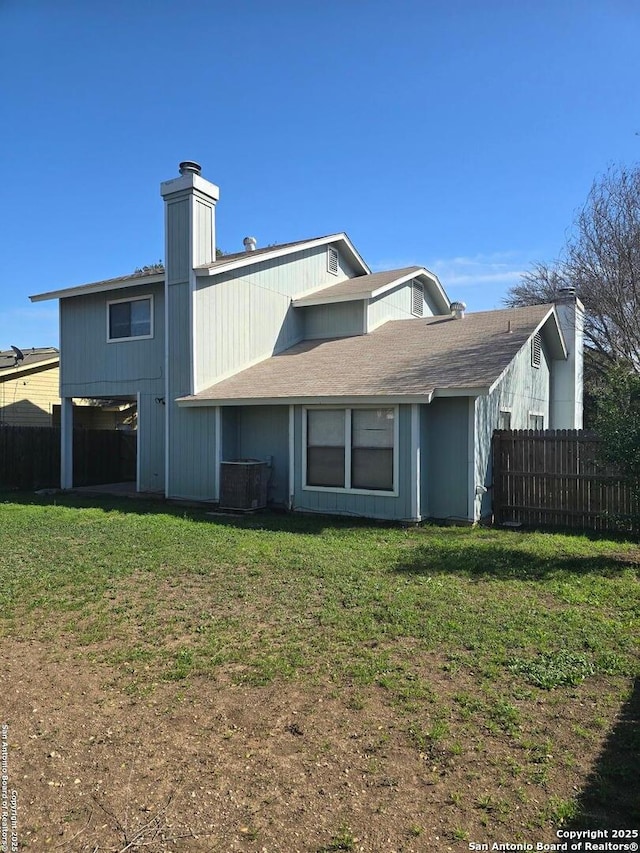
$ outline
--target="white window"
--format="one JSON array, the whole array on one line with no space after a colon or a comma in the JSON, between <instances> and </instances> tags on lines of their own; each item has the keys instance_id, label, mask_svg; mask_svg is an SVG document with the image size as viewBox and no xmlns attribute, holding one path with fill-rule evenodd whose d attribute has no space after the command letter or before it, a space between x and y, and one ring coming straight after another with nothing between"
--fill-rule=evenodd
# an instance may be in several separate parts
<instances>
[{"instance_id":1,"label":"white window","mask_svg":"<svg viewBox=\"0 0 640 853\"><path fill-rule=\"evenodd\" d=\"M339 272L339 263L338 252L335 248L330 246L327 250L327 271L337 276Z\"/></svg>"},{"instance_id":2,"label":"white window","mask_svg":"<svg viewBox=\"0 0 640 853\"><path fill-rule=\"evenodd\" d=\"M345 409L306 409L306 466L305 487L322 489L373 492L394 492L395 480L397 437L397 414L395 408L351 408Z\"/></svg>"},{"instance_id":3,"label":"white window","mask_svg":"<svg viewBox=\"0 0 640 853\"><path fill-rule=\"evenodd\" d=\"M149 338L153 337L153 312L152 307L153 303L152 296L129 299L111 301L107 303L107 341L118 341Z\"/></svg>"},{"instance_id":4,"label":"white window","mask_svg":"<svg viewBox=\"0 0 640 853\"><path fill-rule=\"evenodd\" d=\"M413 316L422 317L424 312L424 292L423 285L414 280L411 283L411 298L412 300L411 309Z\"/></svg>"},{"instance_id":5,"label":"white window","mask_svg":"<svg viewBox=\"0 0 640 853\"><path fill-rule=\"evenodd\" d=\"M541 363L541 337L540 333L536 333L533 338L531 344L531 362L533 367L539 368Z\"/></svg>"},{"instance_id":6,"label":"white window","mask_svg":"<svg viewBox=\"0 0 640 853\"><path fill-rule=\"evenodd\" d=\"M539 413L529 412L528 419L529 429L536 430L544 430L544 415Z\"/></svg>"},{"instance_id":7,"label":"white window","mask_svg":"<svg viewBox=\"0 0 640 853\"><path fill-rule=\"evenodd\" d=\"M505 430L511 430L511 411L506 409L502 409L499 413L498 424L498 429Z\"/></svg>"}]
</instances>

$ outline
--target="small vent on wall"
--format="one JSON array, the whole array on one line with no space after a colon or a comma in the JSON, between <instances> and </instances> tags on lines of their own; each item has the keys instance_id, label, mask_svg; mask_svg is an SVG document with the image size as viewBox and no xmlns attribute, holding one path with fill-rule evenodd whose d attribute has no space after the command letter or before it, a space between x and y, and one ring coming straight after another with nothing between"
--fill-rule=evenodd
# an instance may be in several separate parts
<instances>
[{"instance_id":1,"label":"small vent on wall","mask_svg":"<svg viewBox=\"0 0 640 853\"><path fill-rule=\"evenodd\" d=\"M422 317L424 312L424 290L422 284L414 280L411 287L411 311L414 316Z\"/></svg>"},{"instance_id":2,"label":"small vent on wall","mask_svg":"<svg viewBox=\"0 0 640 853\"><path fill-rule=\"evenodd\" d=\"M539 368L541 363L541 335L538 333L536 333L533 338L531 344L531 363L534 368Z\"/></svg>"},{"instance_id":3,"label":"small vent on wall","mask_svg":"<svg viewBox=\"0 0 640 853\"><path fill-rule=\"evenodd\" d=\"M338 253L336 249L332 247L328 247L327 254L327 266L328 272L338 276L339 269L338 258Z\"/></svg>"}]
</instances>

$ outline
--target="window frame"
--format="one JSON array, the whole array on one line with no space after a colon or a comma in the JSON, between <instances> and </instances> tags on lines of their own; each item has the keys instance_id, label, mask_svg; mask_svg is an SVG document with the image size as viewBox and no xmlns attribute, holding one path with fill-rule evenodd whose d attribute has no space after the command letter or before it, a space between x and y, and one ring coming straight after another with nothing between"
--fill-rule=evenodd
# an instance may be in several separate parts
<instances>
[{"instance_id":1,"label":"window frame","mask_svg":"<svg viewBox=\"0 0 640 853\"><path fill-rule=\"evenodd\" d=\"M499 416L497 429L502 429L511 430L513 425L511 425L513 414L511 407L501 407L499 410ZM500 426L500 420L502 415L509 415L509 427L504 427Z\"/></svg>"},{"instance_id":2,"label":"window frame","mask_svg":"<svg viewBox=\"0 0 640 853\"><path fill-rule=\"evenodd\" d=\"M399 496L398 474L399 468L399 405L354 405L348 406L338 405L303 406L302 440L302 491L325 492L330 493L395 497ZM392 460L393 470L392 477L393 481L391 490L355 488L351 486L352 472L352 411L357 410L363 410L376 411L380 409L388 409L394 412ZM311 485L307 483L307 464L308 412L315 410L334 410L343 411L345 415L345 442L344 446L345 454L345 486L323 486Z\"/></svg>"},{"instance_id":3,"label":"window frame","mask_svg":"<svg viewBox=\"0 0 640 853\"><path fill-rule=\"evenodd\" d=\"M537 431L545 431L545 416L543 412L533 411L528 411L527 424L528 422L527 429ZM538 418L542 419L542 427L531 426L531 418Z\"/></svg>"},{"instance_id":4,"label":"window frame","mask_svg":"<svg viewBox=\"0 0 640 853\"><path fill-rule=\"evenodd\" d=\"M115 343L132 341L148 340L154 338L154 298L152 293L147 295L130 297L112 300L107 300L106 307L106 339L107 343ZM133 335L122 337L111 337L110 330L110 318L111 306L117 304L138 302L141 301L149 301L149 323L150 333L145 335Z\"/></svg>"}]
</instances>

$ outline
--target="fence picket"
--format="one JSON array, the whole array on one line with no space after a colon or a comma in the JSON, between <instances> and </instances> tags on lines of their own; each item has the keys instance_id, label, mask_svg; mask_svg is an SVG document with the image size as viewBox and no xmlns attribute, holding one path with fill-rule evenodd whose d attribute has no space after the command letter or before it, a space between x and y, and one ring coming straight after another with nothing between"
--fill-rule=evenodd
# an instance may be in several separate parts
<instances>
[{"instance_id":1,"label":"fence picket","mask_svg":"<svg viewBox=\"0 0 640 853\"><path fill-rule=\"evenodd\" d=\"M493 495L494 521L499 524L509 521L530 525L583 528L603 530L634 529L637 523L638 508L634 506L630 489L618 470L601 462L598 454L599 438L593 433L581 430L496 430L493 439Z\"/></svg>"}]
</instances>

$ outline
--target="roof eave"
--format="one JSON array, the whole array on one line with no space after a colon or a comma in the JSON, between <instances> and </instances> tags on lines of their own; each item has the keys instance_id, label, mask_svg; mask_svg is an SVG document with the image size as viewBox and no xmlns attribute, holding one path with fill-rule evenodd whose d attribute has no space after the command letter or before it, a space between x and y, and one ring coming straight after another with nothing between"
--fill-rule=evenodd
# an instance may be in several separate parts
<instances>
[{"instance_id":1,"label":"roof eave","mask_svg":"<svg viewBox=\"0 0 640 853\"><path fill-rule=\"evenodd\" d=\"M152 284L164 283L165 277L164 272L160 274L120 280L113 280L91 284L91 283L54 291L46 292L29 296L30 302L35 302L86 295L96 293L141 286Z\"/></svg>"},{"instance_id":2,"label":"roof eave","mask_svg":"<svg viewBox=\"0 0 640 853\"><path fill-rule=\"evenodd\" d=\"M424 278L434 286L430 288L431 293L435 296L435 301L440 304L438 305L442 310L443 315L449 313L450 309L450 300L437 275L426 268L422 268L421 272L414 275L415 278Z\"/></svg>"},{"instance_id":3,"label":"roof eave","mask_svg":"<svg viewBox=\"0 0 640 853\"><path fill-rule=\"evenodd\" d=\"M0 369L0 381L10 377L14 377L19 374L38 369L59 365L60 358L59 355L54 358L37 361L32 363L16 365L5 369Z\"/></svg>"},{"instance_id":4,"label":"roof eave","mask_svg":"<svg viewBox=\"0 0 640 853\"><path fill-rule=\"evenodd\" d=\"M176 398L179 407L252 406L271 405L366 405L409 404L413 403L424 404L430 403L433 396L433 391L428 391L423 394L400 395L396 394L362 395L342 395L320 396L310 395L283 397L208 398L188 397Z\"/></svg>"},{"instance_id":5,"label":"roof eave","mask_svg":"<svg viewBox=\"0 0 640 853\"><path fill-rule=\"evenodd\" d=\"M365 274L370 274L370 269L344 231L334 234L299 243L283 248L274 247L272 251L256 254L249 252L244 256L225 263L223 257L222 261L210 266L195 267L196 278L205 278L228 272L238 268L285 256L319 246L326 245L340 240L345 244L356 263L360 266Z\"/></svg>"}]
</instances>

